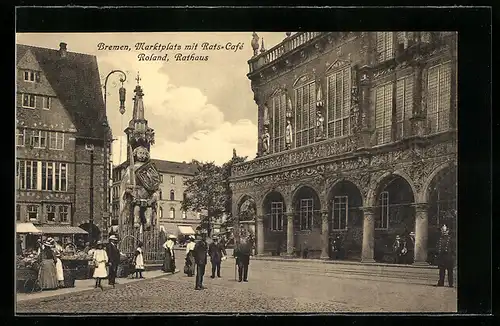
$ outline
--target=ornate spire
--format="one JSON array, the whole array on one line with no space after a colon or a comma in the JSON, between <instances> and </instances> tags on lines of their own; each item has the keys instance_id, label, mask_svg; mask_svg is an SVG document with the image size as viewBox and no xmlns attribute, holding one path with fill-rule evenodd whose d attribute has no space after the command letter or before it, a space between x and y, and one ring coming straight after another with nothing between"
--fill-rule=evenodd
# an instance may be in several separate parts
<instances>
[{"instance_id":1,"label":"ornate spire","mask_svg":"<svg viewBox=\"0 0 500 326\"><path fill-rule=\"evenodd\" d=\"M143 98L144 94L142 89L139 83L141 79L138 72L136 79L137 83L136 87L134 90L135 95L134 98L133 116L131 122L135 120L145 120L144 115L144 109Z\"/></svg>"},{"instance_id":2,"label":"ornate spire","mask_svg":"<svg viewBox=\"0 0 500 326\"><path fill-rule=\"evenodd\" d=\"M144 94L141 86L140 85L141 77L140 79L139 71L136 78L137 84L134 90L135 95L133 99L134 102L132 119L130 121L128 127L125 132L128 136L129 147L131 151L132 150L139 146L143 146L149 150L150 149L150 145L154 144L154 130L148 127L148 122L145 118L145 109L143 99Z\"/></svg>"}]
</instances>

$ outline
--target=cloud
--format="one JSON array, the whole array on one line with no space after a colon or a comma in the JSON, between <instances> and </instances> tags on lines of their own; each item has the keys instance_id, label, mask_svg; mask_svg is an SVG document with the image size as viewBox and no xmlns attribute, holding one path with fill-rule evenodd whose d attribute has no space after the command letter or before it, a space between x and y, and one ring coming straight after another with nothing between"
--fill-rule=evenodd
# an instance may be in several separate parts
<instances>
[{"instance_id":1,"label":"cloud","mask_svg":"<svg viewBox=\"0 0 500 326\"><path fill-rule=\"evenodd\" d=\"M213 130L199 130L193 133L184 142L173 142L163 138L157 138L158 140L151 150L152 157L169 160L180 161L189 161L193 159L204 161L214 161L219 165L231 159L233 147L237 150L238 155L244 156L255 157L257 142L257 128L250 120L241 120L234 123L224 122L217 128Z\"/></svg>"},{"instance_id":2,"label":"cloud","mask_svg":"<svg viewBox=\"0 0 500 326\"><path fill-rule=\"evenodd\" d=\"M219 164L223 163L231 158L234 147L240 155L254 157L256 151L257 127L250 119L241 119L235 122L226 121L224 113L233 108L221 108L210 103L210 100L201 89L194 87L178 86L171 83L171 78L162 69L162 64L133 62L125 57L115 56L111 58L105 57L100 59L99 64L101 73L122 67L129 67L127 72L128 78L126 85L127 90L126 113L122 118L117 110L111 108L119 106L118 97L113 93L118 91L110 88L108 92L108 117L114 136L118 141L114 143L113 149L114 163L125 160L126 146L126 138L123 133L124 128L132 117L133 107L133 90L136 84L135 78L137 74L130 71L140 71L140 83L144 93L145 115L149 125L155 130L155 138L156 142L151 149L153 158L175 161L190 161L194 159L205 161L214 161ZM122 152L120 156L120 142Z\"/></svg>"}]
</instances>

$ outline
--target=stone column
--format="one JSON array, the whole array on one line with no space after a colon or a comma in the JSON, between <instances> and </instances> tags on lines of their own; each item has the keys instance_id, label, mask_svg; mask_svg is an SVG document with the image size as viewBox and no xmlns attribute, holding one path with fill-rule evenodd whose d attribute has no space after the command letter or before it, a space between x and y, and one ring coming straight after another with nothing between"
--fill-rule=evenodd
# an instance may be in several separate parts
<instances>
[{"instance_id":1,"label":"stone column","mask_svg":"<svg viewBox=\"0 0 500 326\"><path fill-rule=\"evenodd\" d=\"M375 216L373 207L364 207L363 210L364 214L363 227L363 234L362 253L361 262L375 262L374 257L374 233L375 229L374 218Z\"/></svg>"},{"instance_id":2,"label":"stone column","mask_svg":"<svg viewBox=\"0 0 500 326\"><path fill-rule=\"evenodd\" d=\"M288 212L286 213L287 219L287 255L293 255L294 247L294 217L292 212Z\"/></svg>"},{"instance_id":3,"label":"stone column","mask_svg":"<svg viewBox=\"0 0 500 326\"><path fill-rule=\"evenodd\" d=\"M428 205L425 203L419 203L415 205L415 250L414 265L428 265L427 261L428 239Z\"/></svg>"},{"instance_id":4,"label":"stone column","mask_svg":"<svg viewBox=\"0 0 500 326\"><path fill-rule=\"evenodd\" d=\"M322 226L321 230L322 240L322 249L320 258L323 259L328 259L329 257L329 226L328 215L329 217L328 211L324 211L326 212L322 212Z\"/></svg>"},{"instance_id":5,"label":"stone column","mask_svg":"<svg viewBox=\"0 0 500 326\"><path fill-rule=\"evenodd\" d=\"M264 225L263 221L264 217L260 215L256 217L256 226L257 254L259 255L263 255L264 253Z\"/></svg>"}]
</instances>

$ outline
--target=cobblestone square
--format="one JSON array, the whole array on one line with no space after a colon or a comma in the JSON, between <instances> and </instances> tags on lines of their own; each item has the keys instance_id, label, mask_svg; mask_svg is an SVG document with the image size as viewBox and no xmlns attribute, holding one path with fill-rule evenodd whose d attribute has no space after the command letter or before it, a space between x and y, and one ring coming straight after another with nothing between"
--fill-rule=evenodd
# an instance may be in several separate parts
<instances>
[{"instance_id":1,"label":"cobblestone square","mask_svg":"<svg viewBox=\"0 0 500 326\"><path fill-rule=\"evenodd\" d=\"M325 313L360 312L456 312L457 288L434 287L435 280L429 279L412 280L399 276L393 278L377 275L370 271L349 273L339 270L339 265L255 260L250 261L249 283L240 283L235 281L234 260L228 260L222 264L222 278L210 279L210 265L208 265L204 283L207 289L200 291L194 291L194 278L189 278L182 273L123 285L115 289L97 290L92 292L76 293L67 296L23 301L17 303L17 313L81 313L85 314L104 313L160 313L164 312L201 313L209 312L240 313L320 312Z\"/></svg>"}]
</instances>

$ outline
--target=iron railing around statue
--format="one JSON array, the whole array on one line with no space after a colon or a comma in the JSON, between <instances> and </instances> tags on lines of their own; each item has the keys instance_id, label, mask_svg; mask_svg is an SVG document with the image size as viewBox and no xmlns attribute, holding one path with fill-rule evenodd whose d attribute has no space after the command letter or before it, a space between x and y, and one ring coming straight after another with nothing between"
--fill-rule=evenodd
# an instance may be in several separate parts
<instances>
[{"instance_id":1,"label":"iron railing around statue","mask_svg":"<svg viewBox=\"0 0 500 326\"><path fill-rule=\"evenodd\" d=\"M154 264L161 263L164 258L164 253L163 244L166 240L166 236L165 232L159 230L159 228L152 228L146 231L140 232L139 228L127 225L121 227L120 234L120 240L118 245L121 252L128 255L134 254L138 247L139 242L142 242L143 246L142 247L145 264Z\"/></svg>"}]
</instances>

